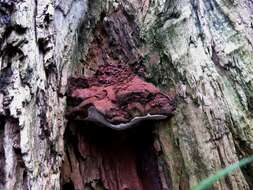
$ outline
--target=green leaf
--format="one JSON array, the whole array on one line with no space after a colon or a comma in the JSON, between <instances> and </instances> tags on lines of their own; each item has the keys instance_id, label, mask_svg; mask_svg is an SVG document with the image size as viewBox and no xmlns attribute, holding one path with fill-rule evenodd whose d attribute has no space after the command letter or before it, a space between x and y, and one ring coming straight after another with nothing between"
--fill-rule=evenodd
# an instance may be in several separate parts
<instances>
[{"instance_id":1,"label":"green leaf","mask_svg":"<svg viewBox=\"0 0 253 190\"><path fill-rule=\"evenodd\" d=\"M227 167L226 168L219 171L215 174L203 180L196 186L191 189L194 190L203 190L209 187L215 182L219 180L220 178L225 176L232 172L238 168L248 164L253 161L253 154L252 156L245 158Z\"/></svg>"}]
</instances>

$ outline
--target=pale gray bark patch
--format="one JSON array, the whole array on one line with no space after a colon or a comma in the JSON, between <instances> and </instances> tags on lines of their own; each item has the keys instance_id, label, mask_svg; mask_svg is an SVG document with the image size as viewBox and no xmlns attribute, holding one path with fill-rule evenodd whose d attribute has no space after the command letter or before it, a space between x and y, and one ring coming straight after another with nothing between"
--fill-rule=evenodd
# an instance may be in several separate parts
<instances>
[{"instance_id":1,"label":"pale gray bark patch","mask_svg":"<svg viewBox=\"0 0 253 190\"><path fill-rule=\"evenodd\" d=\"M185 167L185 171L189 177L190 186L196 184L199 180L221 168L226 166L251 153L252 153L252 112L250 108L251 103L252 85L252 45L251 38L252 28L249 30L252 20L252 13L249 9L249 4L245 2L211 1L179 1L177 6L181 8L181 14L178 18L174 18L166 20L153 14L154 24L147 27L144 33L150 33L145 36L153 36L152 32L156 33L159 46L159 52L166 55L171 58L169 61L161 61L156 66L165 65L169 63L173 66L160 74L164 76L171 70L176 71L177 75L170 75L169 79L162 77L165 81L164 82L174 81L175 89L178 93L183 95L178 100L178 107L174 122L167 127L173 128L170 135L176 137L179 145L174 148L180 150ZM214 185L215 189L250 189L251 185L247 178L247 174L237 171ZM164 147L169 139L165 139L162 130L160 133ZM177 163L174 157L167 158L168 163ZM174 177L174 181L173 188L178 189L178 183ZM153 50L149 53L153 54L157 49ZM165 147L165 151L172 151Z\"/></svg>"},{"instance_id":2,"label":"pale gray bark patch","mask_svg":"<svg viewBox=\"0 0 253 190\"><path fill-rule=\"evenodd\" d=\"M63 133L65 126L64 112L65 104L65 100L64 96L58 97L59 87L64 88L64 84L60 84L65 81L67 76L62 74L63 66L68 66L71 61L71 57L72 47L75 42L75 36L77 28L85 14L86 7L86 1L74 1L68 5L63 1L56 3L50 0L29 0L17 1L15 0L6 2L1 1L0 4L8 4L6 10L2 11L5 7L1 5L0 23L0 46L1 50L0 57L0 73L1 77L0 82L1 89L0 102L0 110L2 118L7 118L4 129L4 139L3 143L4 151L4 156L1 160L5 158L3 175L7 179L2 182L3 189L38 189L60 189L59 168L61 164L63 149ZM16 127L20 141L17 154L14 141L12 131ZM9 119L17 121L14 128L8 121ZM64 12L57 11L57 6L64 7ZM22 167L17 164L24 163ZM17 162L16 157L21 160Z\"/></svg>"}]
</instances>

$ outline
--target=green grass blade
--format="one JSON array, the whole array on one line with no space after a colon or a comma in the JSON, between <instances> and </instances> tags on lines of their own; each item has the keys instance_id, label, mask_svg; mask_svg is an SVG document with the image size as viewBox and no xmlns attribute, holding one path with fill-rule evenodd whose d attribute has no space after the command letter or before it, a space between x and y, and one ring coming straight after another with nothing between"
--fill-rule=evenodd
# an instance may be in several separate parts
<instances>
[{"instance_id":1,"label":"green grass blade","mask_svg":"<svg viewBox=\"0 0 253 190\"><path fill-rule=\"evenodd\" d=\"M203 180L196 186L191 189L194 190L203 190L211 186L211 185L222 177L227 175L232 172L238 168L250 163L251 162L253 161L253 154L252 156L245 158L227 167L226 168L219 171L215 174Z\"/></svg>"}]
</instances>

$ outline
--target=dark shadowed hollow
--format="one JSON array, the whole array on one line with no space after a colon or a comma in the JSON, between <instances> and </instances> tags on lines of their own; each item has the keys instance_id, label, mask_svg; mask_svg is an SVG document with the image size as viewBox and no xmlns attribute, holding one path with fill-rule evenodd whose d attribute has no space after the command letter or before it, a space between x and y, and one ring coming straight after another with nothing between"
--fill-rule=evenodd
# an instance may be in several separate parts
<instances>
[{"instance_id":1,"label":"dark shadowed hollow","mask_svg":"<svg viewBox=\"0 0 253 190\"><path fill-rule=\"evenodd\" d=\"M65 150L66 154L63 165L61 175L62 190L93 189L128 190L162 190L157 163L157 153L154 148L154 143L153 122L144 122L139 126L123 131L116 131L108 128L98 127L86 122L77 122L77 121L70 124L66 130L65 135Z\"/></svg>"}]
</instances>

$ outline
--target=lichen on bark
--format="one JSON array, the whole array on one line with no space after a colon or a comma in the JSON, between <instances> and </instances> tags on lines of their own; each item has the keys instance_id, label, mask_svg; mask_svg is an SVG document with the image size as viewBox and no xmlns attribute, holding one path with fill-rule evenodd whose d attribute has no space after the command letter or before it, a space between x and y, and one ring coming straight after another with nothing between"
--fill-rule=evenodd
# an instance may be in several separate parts
<instances>
[{"instance_id":1,"label":"lichen on bark","mask_svg":"<svg viewBox=\"0 0 253 190\"><path fill-rule=\"evenodd\" d=\"M171 59L164 64L171 64L170 68L164 70L163 76L172 71L177 75L169 75L173 79L161 77L166 80L165 84L171 81L175 84L175 90L179 94L178 101L178 108L174 118L174 125L171 135L176 137L188 177L191 186L204 176L209 175L220 168L224 167L242 157L252 153L250 146L252 140L251 133L251 126L252 118L249 112L250 104L250 87L248 87L252 70L248 66L252 64L252 44L250 35L253 31L248 29L250 23L249 18L252 13L248 9L244 9L243 4L251 7L250 3L242 2L232 5L226 4L222 1L191 1L178 3L181 14L176 18L164 18L161 16L166 15L162 10L159 17L154 15L154 23L144 28L144 33L147 40L152 39L156 39L155 44L162 48L158 51L166 54ZM252 184L250 183L248 174L238 171L224 180L215 184L215 189L250 189ZM244 26L238 27L238 22L244 22ZM176 182L174 187L180 188ZM157 38L153 38L154 34L157 34ZM247 34L242 36L242 31ZM229 7L233 10L228 12ZM166 11L165 4L164 5L164 11ZM251 170L249 166L246 170ZM243 18L238 15L244 15Z\"/></svg>"}]
</instances>

